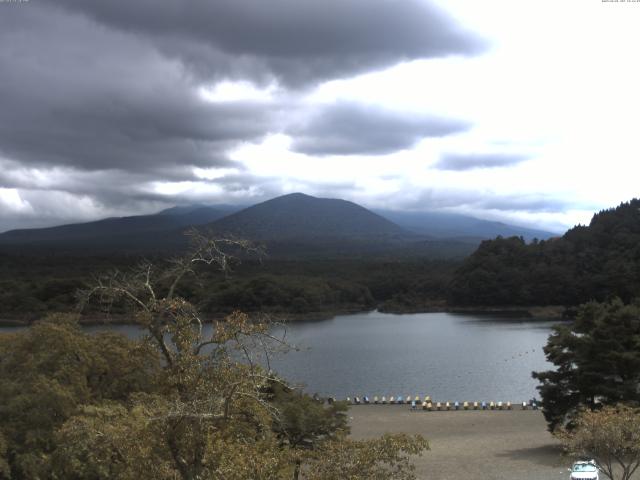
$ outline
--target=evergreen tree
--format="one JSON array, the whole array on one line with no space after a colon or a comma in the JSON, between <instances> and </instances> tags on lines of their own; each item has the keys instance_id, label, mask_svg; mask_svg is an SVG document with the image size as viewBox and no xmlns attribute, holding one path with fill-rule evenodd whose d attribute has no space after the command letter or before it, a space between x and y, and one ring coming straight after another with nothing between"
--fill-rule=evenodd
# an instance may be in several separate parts
<instances>
[{"instance_id":1,"label":"evergreen tree","mask_svg":"<svg viewBox=\"0 0 640 480\"><path fill-rule=\"evenodd\" d=\"M619 298L606 303L591 302L582 306L575 321L570 324L557 326L544 349L548 360L556 366L556 370L533 373L533 377L542 382L538 388L541 394L545 417L551 430L562 424L569 423L580 407L594 408L601 404L631 403L640 404L640 303L625 305Z\"/></svg>"},{"instance_id":2,"label":"evergreen tree","mask_svg":"<svg viewBox=\"0 0 640 480\"><path fill-rule=\"evenodd\" d=\"M575 306L590 300L604 301L614 296L620 297L625 303L640 295L640 199L634 199L613 209L603 211L595 215L588 226L577 226L571 229L562 237L526 244L522 238L500 238L483 242L456 272L450 285L449 302L458 305L565 305Z\"/></svg>"}]
</instances>

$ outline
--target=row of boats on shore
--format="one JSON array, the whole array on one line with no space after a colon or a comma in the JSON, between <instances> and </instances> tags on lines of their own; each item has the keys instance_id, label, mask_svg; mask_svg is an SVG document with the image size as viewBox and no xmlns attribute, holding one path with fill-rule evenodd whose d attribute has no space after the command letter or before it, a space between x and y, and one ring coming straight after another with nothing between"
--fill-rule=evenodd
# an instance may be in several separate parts
<instances>
[{"instance_id":1,"label":"row of boats on shore","mask_svg":"<svg viewBox=\"0 0 640 480\"><path fill-rule=\"evenodd\" d=\"M442 402L434 402L428 394L423 398L416 396L399 397L390 396L387 400L386 396L379 397L375 396L371 398L367 396L359 397L346 397L346 403L354 405L368 404L411 405L412 409L422 408L424 410L434 411L449 410L512 410L514 406L511 401L504 402L500 401L496 402L492 401L488 402L484 401ZM531 398L531 400L516 404L523 410L531 409L535 410L539 409L537 400ZM333 403L335 400L334 396L328 398L329 403Z\"/></svg>"}]
</instances>

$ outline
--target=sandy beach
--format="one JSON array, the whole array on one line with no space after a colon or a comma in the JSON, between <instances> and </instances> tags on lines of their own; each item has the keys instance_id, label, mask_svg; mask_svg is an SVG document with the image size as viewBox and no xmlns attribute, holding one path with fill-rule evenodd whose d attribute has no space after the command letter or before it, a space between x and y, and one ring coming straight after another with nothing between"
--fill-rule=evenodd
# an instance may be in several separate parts
<instances>
[{"instance_id":1,"label":"sandy beach","mask_svg":"<svg viewBox=\"0 0 640 480\"><path fill-rule=\"evenodd\" d=\"M546 424L540 411L523 410L501 411L443 411L439 412L411 411L408 406L372 405L351 406L349 413L353 437L359 439L375 437L387 432L396 433L421 434L429 440L432 449L414 460L418 479L443 480L477 479L492 480L537 480L568 479L571 461L562 457L558 443L546 429Z\"/></svg>"}]
</instances>

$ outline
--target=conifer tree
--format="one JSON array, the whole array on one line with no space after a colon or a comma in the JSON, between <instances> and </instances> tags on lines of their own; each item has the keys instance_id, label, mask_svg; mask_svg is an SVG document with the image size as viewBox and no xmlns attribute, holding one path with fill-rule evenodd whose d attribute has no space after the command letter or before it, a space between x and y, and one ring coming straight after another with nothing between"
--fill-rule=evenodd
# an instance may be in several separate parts
<instances>
[{"instance_id":1,"label":"conifer tree","mask_svg":"<svg viewBox=\"0 0 640 480\"><path fill-rule=\"evenodd\" d=\"M572 418L580 407L592 409L601 404L627 403L633 405L640 403L640 307L638 303L626 305L618 298L606 303L591 302L582 306L574 323L556 326L544 349L548 360L556 366L556 370L533 373L533 377L542 382L538 388L541 393L545 416L551 430L566 423L571 423Z\"/></svg>"}]
</instances>

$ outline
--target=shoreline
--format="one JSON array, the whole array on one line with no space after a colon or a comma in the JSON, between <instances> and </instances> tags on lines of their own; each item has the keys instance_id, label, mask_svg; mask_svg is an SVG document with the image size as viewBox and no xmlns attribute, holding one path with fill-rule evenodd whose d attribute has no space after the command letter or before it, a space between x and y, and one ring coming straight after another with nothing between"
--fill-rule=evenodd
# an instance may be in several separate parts
<instances>
[{"instance_id":1,"label":"shoreline","mask_svg":"<svg viewBox=\"0 0 640 480\"><path fill-rule=\"evenodd\" d=\"M251 318L260 315L273 318L277 321L289 323L326 321L340 315L346 315L379 311L381 313L398 315L403 314L436 313L465 314L469 315L511 317L536 320L559 320L566 319L567 308L563 306L521 306L471 307L446 306L438 306L392 310L366 309L354 308L334 309L323 311L299 313L283 312L246 312ZM108 315L102 316L89 315L80 317L79 323L84 326L107 325L136 325L128 315ZM29 319L6 318L0 320L0 327L27 327L42 319ZM229 313L219 313L206 318L207 322L225 318Z\"/></svg>"}]
</instances>

